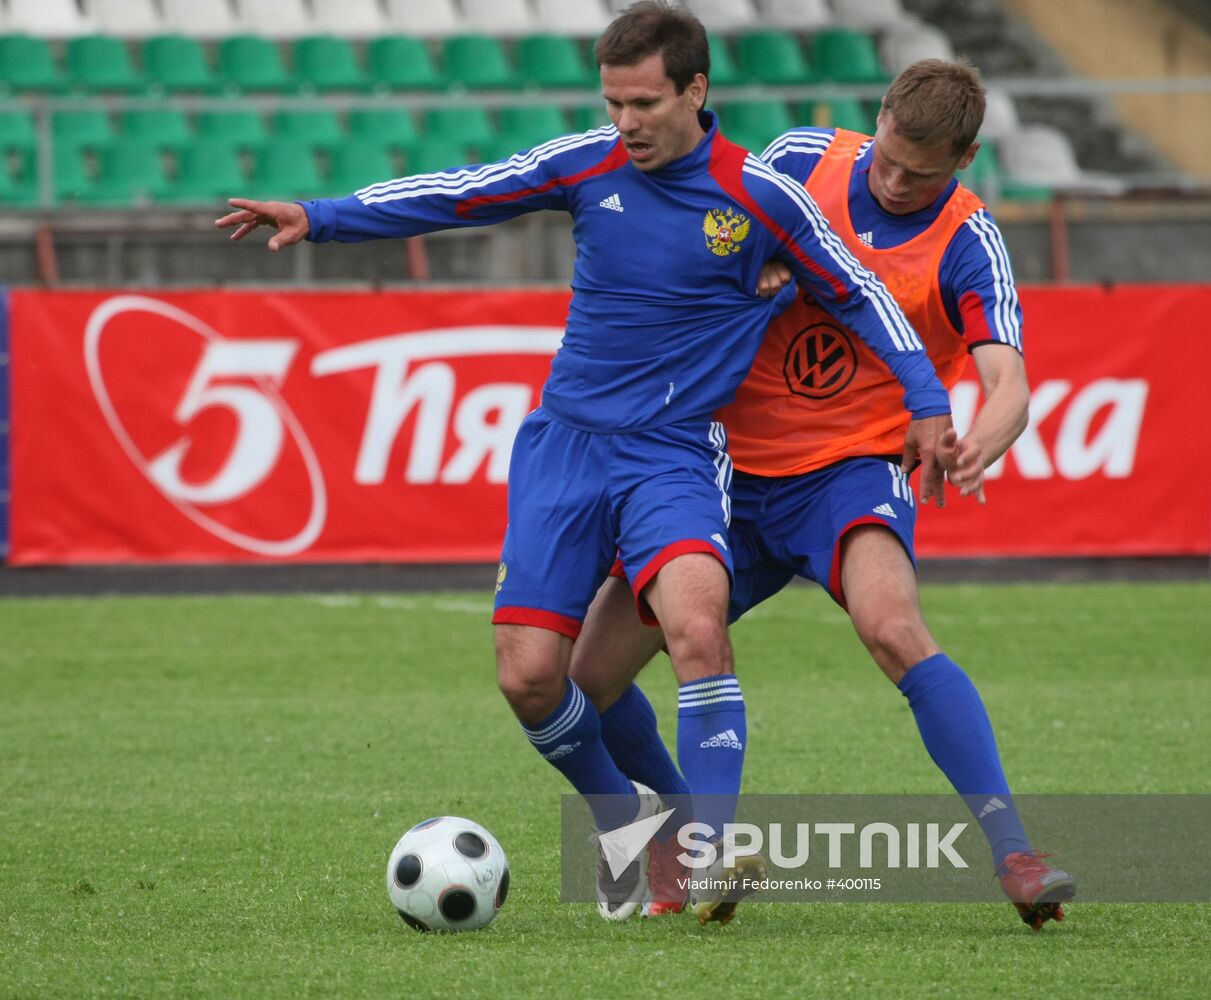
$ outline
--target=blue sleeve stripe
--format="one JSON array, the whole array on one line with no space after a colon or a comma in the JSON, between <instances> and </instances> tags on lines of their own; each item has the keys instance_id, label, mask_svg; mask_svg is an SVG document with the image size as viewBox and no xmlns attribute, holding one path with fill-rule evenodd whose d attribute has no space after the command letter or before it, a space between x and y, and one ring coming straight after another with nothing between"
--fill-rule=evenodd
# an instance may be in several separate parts
<instances>
[{"instance_id":1,"label":"blue sleeve stripe","mask_svg":"<svg viewBox=\"0 0 1211 1000\"><path fill-rule=\"evenodd\" d=\"M970 217L966 224L977 236L987 256L992 274L996 297L994 311L994 332L998 339L1022 351L1019 302L1009 262L1008 255L1001 232L981 209Z\"/></svg>"},{"instance_id":2,"label":"blue sleeve stripe","mask_svg":"<svg viewBox=\"0 0 1211 1000\"><path fill-rule=\"evenodd\" d=\"M895 349L900 352L923 350L922 344L900 308L886 288L873 273L863 267L828 224L818 207L804 187L750 156L745 164L744 171L766 178L787 192L801 209L823 249L831 256L851 286L859 288L874 305Z\"/></svg>"},{"instance_id":3,"label":"blue sleeve stripe","mask_svg":"<svg viewBox=\"0 0 1211 1000\"><path fill-rule=\"evenodd\" d=\"M357 191L355 195L363 204L370 205L411 198L439 195L463 195L528 174L540 164L562 153L602 143L613 144L617 138L617 130L611 125L586 133L562 136L503 161L445 172L414 175L377 183Z\"/></svg>"}]
</instances>

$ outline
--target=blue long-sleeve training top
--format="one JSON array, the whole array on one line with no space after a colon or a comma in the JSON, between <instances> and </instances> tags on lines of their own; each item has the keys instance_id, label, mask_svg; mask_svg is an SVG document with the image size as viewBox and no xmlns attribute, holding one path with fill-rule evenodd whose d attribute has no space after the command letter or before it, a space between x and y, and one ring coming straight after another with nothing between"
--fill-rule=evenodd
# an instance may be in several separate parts
<instances>
[{"instance_id":1,"label":"blue long-sleeve training top","mask_svg":"<svg viewBox=\"0 0 1211 1000\"><path fill-rule=\"evenodd\" d=\"M705 136L692 152L653 172L634 168L614 126L558 138L504 161L396 179L368 186L347 197L303 202L310 224L309 239L318 242L413 236L447 228L483 226L544 208L571 212L577 250L566 330L543 390L542 407L557 420L590 431L635 431L709 414L729 401L748 370L776 305L755 295L761 267L770 258L782 259L838 319L865 339L906 387L905 402L916 418L949 413L949 401L915 333L884 286L852 256L830 229L804 188L721 136L711 112L701 113Z\"/></svg>"}]
</instances>

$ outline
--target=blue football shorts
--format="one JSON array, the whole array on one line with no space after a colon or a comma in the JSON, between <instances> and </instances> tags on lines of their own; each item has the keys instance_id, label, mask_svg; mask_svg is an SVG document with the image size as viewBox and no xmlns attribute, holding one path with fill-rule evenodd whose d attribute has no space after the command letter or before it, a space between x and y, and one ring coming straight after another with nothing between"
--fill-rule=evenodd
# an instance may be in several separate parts
<instances>
[{"instance_id":1,"label":"blue football shorts","mask_svg":"<svg viewBox=\"0 0 1211 1000\"><path fill-rule=\"evenodd\" d=\"M841 585L840 544L844 535L859 524L883 524L897 536L915 567L913 539L917 510L913 489L896 460L863 457L846 460L819 470L796 476L769 478L736 473L733 484L733 515L729 538L734 558L734 580L729 610L730 622L783 588L796 575L822 585L839 605L846 607Z\"/></svg>"},{"instance_id":2,"label":"blue football shorts","mask_svg":"<svg viewBox=\"0 0 1211 1000\"><path fill-rule=\"evenodd\" d=\"M722 425L704 418L637 432L599 433L576 429L551 418L540 408L528 415L516 435L510 462L507 528L498 575L493 622L539 626L576 638L592 598L618 557L637 596L667 561L690 552L707 552L718 558L730 575L732 567L727 537L730 508L729 490L732 469ZM640 599L640 616L654 625L650 610Z\"/></svg>"}]
</instances>

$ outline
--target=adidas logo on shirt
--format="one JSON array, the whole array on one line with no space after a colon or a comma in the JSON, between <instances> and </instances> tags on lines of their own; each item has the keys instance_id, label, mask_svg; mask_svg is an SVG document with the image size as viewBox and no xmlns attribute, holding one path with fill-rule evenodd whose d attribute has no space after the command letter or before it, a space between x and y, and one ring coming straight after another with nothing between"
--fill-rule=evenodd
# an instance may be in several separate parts
<instances>
[{"instance_id":1,"label":"adidas logo on shirt","mask_svg":"<svg viewBox=\"0 0 1211 1000\"><path fill-rule=\"evenodd\" d=\"M621 213L624 209L618 194L614 193L599 202L599 206Z\"/></svg>"},{"instance_id":2,"label":"adidas logo on shirt","mask_svg":"<svg viewBox=\"0 0 1211 1000\"><path fill-rule=\"evenodd\" d=\"M738 735L733 729L729 729L701 742L700 748L728 748L738 750L743 750L743 743L739 740Z\"/></svg>"},{"instance_id":3,"label":"adidas logo on shirt","mask_svg":"<svg viewBox=\"0 0 1211 1000\"><path fill-rule=\"evenodd\" d=\"M873 248L873 231L867 231L858 234L859 240L866 245Z\"/></svg>"},{"instance_id":4,"label":"adidas logo on shirt","mask_svg":"<svg viewBox=\"0 0 1211 1000\"><path fill-rule=\"evenodd\" d=\"M873 513L888 517L895 519L898 519L895 512L889 503L883 503L873 509Z\"/></svg>"}]
</instances>

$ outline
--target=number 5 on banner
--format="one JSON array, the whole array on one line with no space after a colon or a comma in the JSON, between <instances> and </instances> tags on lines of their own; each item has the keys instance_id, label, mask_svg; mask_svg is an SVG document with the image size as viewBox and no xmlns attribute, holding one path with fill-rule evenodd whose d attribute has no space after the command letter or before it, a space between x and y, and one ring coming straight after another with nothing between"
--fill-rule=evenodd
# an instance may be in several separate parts
<instances>
[{"instance_id":1,"label":"number 5 on banner","mask_svg":"<svg viewBox=\"0 0 1211 1000\"><path fill-rule=\"evenodd\" d=\"M178 500L202 504L218 504L233 501L254 489L268 477L279 460L285 433L280 412L260 388L245 384L221 384L225 379L268 380L276 387L282 383L298 350L297 342L286 340L222 340L209 342L173 417L182 428L207 408L221 406L231 411L237 418L237 432L227 460L214 476L204 483L187 483L180 470L192 443L187 433L149 463L146 473L165 494Z\"/></svg>"}]
</instances>

